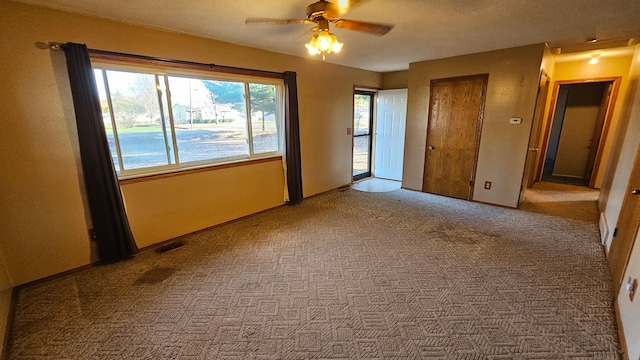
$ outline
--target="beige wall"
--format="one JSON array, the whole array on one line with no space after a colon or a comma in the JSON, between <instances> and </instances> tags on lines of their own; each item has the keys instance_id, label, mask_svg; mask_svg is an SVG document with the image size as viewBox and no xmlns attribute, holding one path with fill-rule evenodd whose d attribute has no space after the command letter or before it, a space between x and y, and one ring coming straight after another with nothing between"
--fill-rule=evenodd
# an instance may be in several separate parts
<instances>
[{"instance_id":1,"label":"beige wall","mask_svg":"<svg viewBox=\"0 0 640 360\"><path fill-rule=\"evenodd\" d=\"M543 44L535 45L410 64L408 84L409 89L403 179L403 187L421 191L424 166L424 157L429 100L430 80L436 79L488 73L489 75L484 118L478 160L475 189L472 200L512 207L517 207L535 102L540 69L544 48ZM509 120L513 117L523 118L522 125L510 125ZM492 190L484 190L482 185L486 181L492 181Z\"/></svg>"},{"instance_id":2,"label":"beige wall","mask_svg":"<svg viewBox=\"0 0 640 360\"><path fill-rule=\"evenodd\" d=\"M614 105L614 111L609 126L609 130L604 142L604 147L600 150L601 154L601 160L599 168L594 171L595 181L594 183L596 188L601 188L606 167L607 159L609 159L614 138L619 121L629 81L628 76L632 56L621 56L619 57L603 57L596 65L588 64L588 60L565 62L556 62L552 77L552 83L549 90L550 91L549 100L551 101L553 90L557 81L605 78L610 77L622 77L619 91L616 103ZM549 119L545 117L545 126Z\"/></svg>"},{"instance_id":3,"label":"beige wall","mask_svg":"<svg viewBox=\"0 0 640 360\"><path fill-rule=\"evenodd\" d=\"M138 246L143 247L225 222L281 204L284 198L284 178L282 168L282 162L279 160L255 165L197 173L192 175L172 177L159 180L129 184L122 187L131 226Z\"/></svg>"},{"instance_id":4,"label":"beige wall","mask_svg":"<svg viewBox=\"0 0 640 360\"><path fill-rule=\"evenodd\" d=\"M5 155L1 163L3 204L1 208L0 249L6 256L8 273L17 285L88 264L92 258L87 231L87 214L82 194L73 107L62 53L38 49L35 43L53 41L86 43L89 48L272 71L296 71L298 76L303 185L305 198L351 182L351 137L346 133L352 122L352 95L354 86L382 87L382 74L333 65L320 61L277 54L197 37L139 27L111 21L0 0L0 34L1 79L5 90L0 98L0 121L4 130L0 133L0 149ZM281 163L269 162L252 165L125 185L123 191L133 230L139 246L147 246L173 237L255 212L283 204L283 177Z\"/></svg>"},{"instance_id":5,"label":"beige wall","mask_svg":"<svg viewBox=\"0 0 640 360\"><path fill-rule=\"evenodd\" d=\"M391 89L403 89L408 87L408 70L403 70L405 71L400 71L383 73L383 84L382 89L388 90Z\"/></svg>"}]
</instances>

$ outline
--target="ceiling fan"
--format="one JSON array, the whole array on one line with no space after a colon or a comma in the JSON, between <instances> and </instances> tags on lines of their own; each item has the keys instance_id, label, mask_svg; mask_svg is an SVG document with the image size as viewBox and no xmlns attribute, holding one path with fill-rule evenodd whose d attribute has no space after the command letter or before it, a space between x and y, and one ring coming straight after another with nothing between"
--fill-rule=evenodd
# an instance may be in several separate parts
<instances>
[{"instance_id":1,"label":"ceiling fan","mask_svg":"<svg viewBox=\"0 0 640 360\"><path fill-rule=\"evenodd\" d=\"M325 60L325 53L337 52L341 49L343 44L337 41L336 36L329 31L329 23L333 24L337 27L366 33L381 36L389 32L393 27L393 25L359 21L343 19L339 18L346 13L349 8L355 6L361 1L353 0L349 1L341 0L337 3L324 0L320 0L307 6L306 11L307 17L304 19L283 19L261 18L246 18L246 24L258 24L262 23L273 24L296 24L294 23L306 24L315 23L316 25L312 30L317 33L312 37L310 42L304 45L312 55L322 54Z\"/></svg>"}]
</instances>

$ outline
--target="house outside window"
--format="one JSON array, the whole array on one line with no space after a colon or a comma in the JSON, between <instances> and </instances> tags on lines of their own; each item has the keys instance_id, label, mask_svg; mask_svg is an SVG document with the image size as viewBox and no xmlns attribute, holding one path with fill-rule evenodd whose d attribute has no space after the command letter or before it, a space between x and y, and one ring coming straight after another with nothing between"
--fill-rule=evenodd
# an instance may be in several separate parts
<instances>
[{"instance_id":1,"label":"house outside window","mask_svg":"<svg viewBox=\"0 0 640 360\"><path fill-rule=\"evenodd\" d=\"M121 179L249 160L283 155L283 84L281 80L240 75L220 74L192 71L179 71L163 69L94 63L94 74L96 79L107 137L116 171Z\"/></svg>"}]
</instances>

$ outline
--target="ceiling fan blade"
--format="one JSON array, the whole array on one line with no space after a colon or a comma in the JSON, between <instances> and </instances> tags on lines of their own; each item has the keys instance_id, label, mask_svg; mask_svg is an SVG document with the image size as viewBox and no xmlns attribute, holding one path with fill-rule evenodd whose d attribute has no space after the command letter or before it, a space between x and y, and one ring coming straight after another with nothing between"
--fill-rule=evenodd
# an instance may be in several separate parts
<instances>
[{"instance_id":1,"label":"ceiling fan blade","mask_svg":"<svg viewBox=\"0 0 640 360\"><path fill-rule=\"evenodd\" d=\"M380 36L384 35L390 31L393 27L393 25L373 23L342 19L337 20L333 21L336 27L341 28L358 31Z\"/></svg>"},{"instance_id":2,"label":"ceiling fan blade","mask_svg":"<svg viewBox=\"0 0 640 360\"><path fill-rule=\"evenodd\" d=\"M245 21L246 24L304 24L309 23L311 22L307 19L283 19L263 18L247 18Z\"/></svg>"}]
</instances>

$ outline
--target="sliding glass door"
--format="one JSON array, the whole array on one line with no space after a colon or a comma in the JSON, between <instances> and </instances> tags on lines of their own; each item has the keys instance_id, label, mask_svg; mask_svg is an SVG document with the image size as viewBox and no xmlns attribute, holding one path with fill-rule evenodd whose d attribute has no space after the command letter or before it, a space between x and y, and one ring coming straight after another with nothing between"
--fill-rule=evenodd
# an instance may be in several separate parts
<instances>
[{"instance_id":1,"label":"sliding glass door","mask_svg":"<svg viewBox=\"0 0 640 360\"><path fill-rule=\"evenodd\" d=\"M371 168L371 163L372 141L371 130L373 126L374 98L375 92L364 91L356 90L354 94L354 108L353 147L353 180L356 181L366 177L370 177L372 173Z\"/></svg>"}]
</instances>

